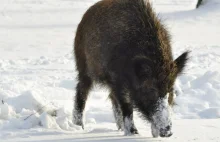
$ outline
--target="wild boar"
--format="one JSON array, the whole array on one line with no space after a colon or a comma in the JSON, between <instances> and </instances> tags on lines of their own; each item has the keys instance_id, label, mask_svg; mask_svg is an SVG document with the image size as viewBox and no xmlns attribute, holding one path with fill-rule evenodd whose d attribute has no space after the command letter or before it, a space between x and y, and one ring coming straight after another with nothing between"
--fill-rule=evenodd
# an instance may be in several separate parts
<instances>
[{"instance_id":1,"label":"wild boar","mask_svg":"<svg viewBox=\"0 0 220 142\"><path fill-rule=\"evenodd\" d=\"M133 109L135 109L143 115L143 118L151 123L151 129L153 137L168 137L172 135L172 123L170 113L170 107L173 103L173 89L174 83L177 77L183 70L188 58L188 51L179 56L176 60L173 61L170 36L165 26L156 15L151 6L150 2L142 0L103 0L90 7L84 15L77 29L74 45L74 52L76 64L76 68L78 72L78 85L77 83L73 115L73 122L83 127L83 114L89 91L94 83L98 83L107 86L110 91L110 96L118 129L123 129L126 135L137 134L138 132L133 120Z\"/></svg>"}]
</instances>

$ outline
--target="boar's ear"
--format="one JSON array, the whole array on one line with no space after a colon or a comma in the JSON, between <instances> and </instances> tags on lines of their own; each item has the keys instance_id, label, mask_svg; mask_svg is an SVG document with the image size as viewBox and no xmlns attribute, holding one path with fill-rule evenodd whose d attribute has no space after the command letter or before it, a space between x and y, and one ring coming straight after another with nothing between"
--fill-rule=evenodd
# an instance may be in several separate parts
<instances>
[{"instance_id":1,"label":"boar's ear","mask_svg":"<svg viewBox=\"0 0 220 142\"><path fill-rule=\"evenodd\" d=\"M144 57L138 57L139 58L135 58L133 61L134 73L135 71L135 73L138 78L138 79L143 80L144 80L152 75L152 71L150 67L150 63L149 59L148 59Z\"/></svg>"},{"instance_id":2,"label":"boar's ear","mask_svg":"<svg viewBox=\"0 0 220 142\"><path fill-rule=\"evenodd\" d=\"M188 51L186 52L185 52L181 55L174 61L177 67L177 75L181 73L183 70L187 62L188 58L189 51Z\"/></svg>"}]
</instances>

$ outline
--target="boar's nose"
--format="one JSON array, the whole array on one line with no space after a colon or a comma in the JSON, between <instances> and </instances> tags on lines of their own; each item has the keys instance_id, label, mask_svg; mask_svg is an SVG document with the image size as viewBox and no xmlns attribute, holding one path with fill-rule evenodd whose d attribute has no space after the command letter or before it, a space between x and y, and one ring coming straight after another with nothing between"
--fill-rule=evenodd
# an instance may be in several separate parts
<instances>
[{"instance_id":1,"label":"boar's nose","mask_svg":"<svg viewBox=\"0 0 220 142\"><path fill-rule=\"evenodd\" d=\"M168 137L172 136L173 133L171 131L171 126L168 126L164 129L161 128L160 131L160 137Z\"/></svg>"},{"instance_id":2,"label":"boar's nose","mask_svg":"<svg viewBox=\"0 0 220 142\"><path fill-rule=\"evenodd\" d=\"M171 130L171 126L167 126L165 129L167 130L165 131L170 131Z\"/></svg>"},{"instance_id":3,"label":"boar's nose","mask_svg":"<svg viewBox=\"0 0 220 142\"><path fill-rule=\"evenodd\" d=\"M173 133L171 132L167 134L160 134L160 137L169 137L173 135Z\"/></svg>"}]
</instances>

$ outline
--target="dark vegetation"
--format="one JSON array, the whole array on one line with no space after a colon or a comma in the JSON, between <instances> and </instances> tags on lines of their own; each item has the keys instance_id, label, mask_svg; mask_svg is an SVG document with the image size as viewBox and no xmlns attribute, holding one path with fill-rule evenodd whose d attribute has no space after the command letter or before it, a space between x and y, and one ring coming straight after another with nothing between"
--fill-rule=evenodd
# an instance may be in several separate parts
<instances>
[{"instance_id":1,"label":"dark vegetation","mask_svg":"<svg viewBox=\"0 0 220 142\"><path fill-rule=\"evenodd\" d=\"M196 8L200 8L198 7L202 4L202 0L198 0L196 7Z\"/></svg>"}]
</instances>

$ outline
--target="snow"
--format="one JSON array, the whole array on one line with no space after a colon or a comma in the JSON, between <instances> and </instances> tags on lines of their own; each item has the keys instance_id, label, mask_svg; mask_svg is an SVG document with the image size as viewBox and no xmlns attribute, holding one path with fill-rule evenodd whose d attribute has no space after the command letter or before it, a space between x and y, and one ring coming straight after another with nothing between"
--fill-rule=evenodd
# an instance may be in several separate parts
<instances>
[{"instance_id":1,"label":"snow","mask_svg":"<svg viewBox=\"0 0 220 142\"><path fill-rule=\"evenodd\" d=\"M153 123L151 125L152 134L154 137L158 137L159 135L159 131L164 131L163 134L163 135L168 136L172 135L172 120L171 116L172 116L171 112L171 108L168 103L168 101L169 93L167 93L166 97L162 99L158 100L157 105L158 105L158 109L155 114L154 114L152 118L153 118ZM167 131L167 127L170 127L170 130Z\"/></svg>"},{"instance_id":2,"label":"snow","mask_svg":"<svg viewBox=\"0 0 220 142\"><path fill-rule=\"evenodd\" d=\"M55 129L49 129L33 128L29 130L20 129L19 131L15 130L9 131L6 130L0 134L5 136L0 140L5 142L24 141L22 142L29 141L40 141L71 142L104 142L102 141L110 142L114 141L115 142L147 142L154 141L159 142L163 141L176 142L176 141L181 142L192 141L205 142L210 141L214 142L218 142L220 138L219 133L220 125L218 120L198 120L178 120L174 121L174 125L175 124L173 129L175 133L172 137L168 138L152 138L149 125L145 128L146 130L139 131L141 135L129 136L123 136L123 132L119 132L112 128L115 124L97 124L92 126L97 128L88 132L86 131L69 132L59 131ZM7 139L4 138L7 137Z\"/></svg>"},{"instance_id":3,"label":"snow","mask_svg":"<svg viewBox=\"0 0 220 142\"><path fill-rule=\"evenodd\" d=\"M117 130L112 111L112 107L108 97L108 90L97 86L92 90L86 106L84 122L85 124L85 131L80 127L73 124L72 119L73 97L75 93L76 79L75 63L72 54L73 41L77 25L86 9L98 0L1 0L0 3L0 112L0 141L90 141L94 142L103 141L172 141L184 141L215 142L220 141L219 131L220 129L220 61L220 0L204 0L205 4L195 11L196 0L152 0L156 11L163 22L165 22L172 36L172 42L174 53L174 57L178 57L181 53L187 50L191 50L189 62L183 74L178 79L175 85L176 95L173 116L173 136L169 138L152 138L150 125L142 120L135 111L134 122L140 134L133 136L124 136L122 132Z\"/></svg>"}]
</instances>

